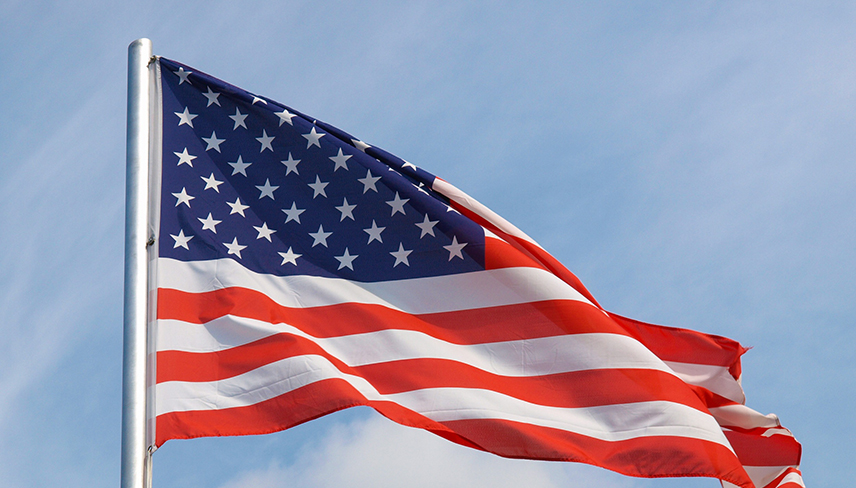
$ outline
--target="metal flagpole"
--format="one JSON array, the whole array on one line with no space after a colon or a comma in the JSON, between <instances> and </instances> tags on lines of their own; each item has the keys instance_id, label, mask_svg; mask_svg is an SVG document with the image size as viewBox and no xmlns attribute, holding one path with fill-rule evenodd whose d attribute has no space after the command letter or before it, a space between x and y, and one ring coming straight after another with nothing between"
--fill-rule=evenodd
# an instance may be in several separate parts
<instances>
[{"instance_id":1,"label":"metal flagpole","mask_svg":"<svg viewBox=\"0 0 856 488\"><path fill-rule=\"evenodd\" d=\"M138 39L129 45L127 125L125 244L123 383L122 438L121 457L121 488L145 488L147 455L146 448L146 385L147 325L147 226L149 159L149 118L150 96L148 66L152 53L152 42L148 39Z\"/></svg>"}]
</instances>

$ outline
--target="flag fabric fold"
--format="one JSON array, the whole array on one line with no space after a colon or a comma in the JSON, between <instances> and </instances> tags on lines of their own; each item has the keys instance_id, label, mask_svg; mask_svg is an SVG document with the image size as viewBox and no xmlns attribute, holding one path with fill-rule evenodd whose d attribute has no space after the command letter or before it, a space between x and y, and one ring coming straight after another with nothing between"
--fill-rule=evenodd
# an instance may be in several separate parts
<instances>
[{"instance_id":1,"label":"flag fabric fold","mask_svg":"<svg viewBox=\"0 0 856 488\"><path fill-rule=\"evenodd\" d=\"M185 65L161 57L154 65L159 105L160 165L157 170L151 288L157 301L152 348L155 374L150 415L156 447L171 439L275 432L351 406L368 406L399 424L425 429L454 442L507 457L582 462L639 477L708 476L741 487L801 486L798 443L776 418L747 408L740 384L742 345L726 338L639 322L604 311L578 279L527 235L449 183L408 162L268 98L254 95Z\"/></svg>"}]
</instances>

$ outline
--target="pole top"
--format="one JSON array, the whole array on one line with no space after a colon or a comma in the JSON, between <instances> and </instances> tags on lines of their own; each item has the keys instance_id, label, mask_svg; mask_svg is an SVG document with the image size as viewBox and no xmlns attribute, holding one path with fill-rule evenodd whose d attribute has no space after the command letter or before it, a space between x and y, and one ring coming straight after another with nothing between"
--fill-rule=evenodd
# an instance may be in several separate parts
<instances>
[{"instance_id":1,"label":"pole top","mask_svg":"<svg viewBox=\"0 0 856 488\"><path fill-rule=\"evenodd\" d=\"M135 40L129 44L129 50L133 50L137 48L149 49L150 50L152 46L152 41L147 38L140 38Z\"/></svg>"}]
</instances>

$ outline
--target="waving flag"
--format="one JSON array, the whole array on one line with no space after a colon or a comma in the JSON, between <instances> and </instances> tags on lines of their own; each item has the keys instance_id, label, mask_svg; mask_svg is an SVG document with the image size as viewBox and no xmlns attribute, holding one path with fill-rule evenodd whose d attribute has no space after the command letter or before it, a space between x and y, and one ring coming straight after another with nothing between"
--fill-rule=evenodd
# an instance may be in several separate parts
<instances>
[{"instance_id":1,"label":"waving flag","mask_svg":"<svg viewBox=\"0 0 856 488\"><path fill-rule=\"evenodd\" d=\"M160 57L156 64L161 150L152 225L155 230L152 291L157 303L154 327L155 378L150 413L155 447L170 439L267 433L281 430L341 409L364 404L399 424L426 429L451 441L507 457L584 462L636 477L709 476L740 487L799 485L799 445L774 416L764 416L745 407L739 380L742 346L728 339L633 321L604 311L577 278L524 233L452 185L403 160L277 102L241 90L187 66Z\"/></svg>"}]
</instances>

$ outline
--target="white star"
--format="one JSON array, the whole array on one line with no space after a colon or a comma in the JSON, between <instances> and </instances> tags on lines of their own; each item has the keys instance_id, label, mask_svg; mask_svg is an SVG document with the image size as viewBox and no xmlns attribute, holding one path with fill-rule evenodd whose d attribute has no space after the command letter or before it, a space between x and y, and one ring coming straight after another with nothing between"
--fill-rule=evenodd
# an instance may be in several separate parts
<instances>
[{"instance_id":1,"label":"white star","mask_svg":"<svg viewBox=\"0 0 856 488\"><path fill-rule=\"evenodd\" d=\"M288 123L288 124L293 126L292 119L296 114L291 114L288 110L284 108L282 112L274 112L280 118L279 127L284 123Z\"/></svg>"},{"instance_id":2,"label":"white star","mask_svg":"<svg viewBox=\"0 0 856 488\"><path fill-rule=\"evenodd\" d=\"M401 199L398 193L396 191L394 200L385 202L392 207L392 211L391 216L393 216L398 212L403 213L401 214L406 215L404 208L404 206L410 199Z\"/></svg>"},{"instance_id":3,"label":"white star","mask_svg":"<svg viewBox=\"0 0 856 488\"><path fill-rule=\"evenodd\" d=\"M280 162L285 165L287 169L286 170L286 176L292 172L299 175L297 168L298 163L302 160L297 159L297 160L293 159L290 151L288 154L288 159Z\"/></svg>"},{"instance_id":4,"label":"white star","mask_svg":"<svg viewBox=\"0 0 856 488\"><path fill-rule=\"evenodd\" d=\"M244 217L245 217L244 210L250 206L242 205L239 198L236 198L236 200L234 203L230 202L226 202L231 208L230 215L237 213Z\"/></svg>"},{"instance_id":5,"label":"white star","mask_svg":"<svg viewBox=\"0 0 856 488\"><path fill-rule=\"evenodd\" d=\"M414 224L421 229L420 239L426 235L426 234L430 234L432 237L436 237L434 233L434 227L439 221L430 221L428 216L426 212L423 222Z\"/></svg>"},{"instance_id":6,"label":"white star","mask_svg":"<svg viewBox=\"0 0 856 488\"><path fill-rule=\"evenodd\" d=\"M192 168L192 160L198 156L190 155L187 151L186 146L181 153L177 152L173 153L180 158L177 166L183 164L187 164Z\"/></svg>"},{"instance_id":7,"label":"white star","mask_svg":"<svg viewBox=\"0 0 856 488\"><path fill-rule=\"evenodd\" d=\"M195 236L191 235L186 237L183 233L181 229L179 235L175 235L169 234L175 241L174 248L182 247L189 250L188 242Z\"/></svg>"},{"instance_id":8,"label":"white star","mask_svg":"<svg viewBox=\"0 0 856 488\"><path fill-rule=\"evenodd\" d=\"M236 106L236 114L229 116L234 122L233 130L235 130L239 127L247 128L246 123L245 125L245 120L248 114L242 114Z\"/></svg>"},{"instance_id":9,"label":"white star","mask_svg":"<svg viewBox=\"0 0 856 488\"><path fill-rule=\"evenodd\" d=\"M191 196L186 193L186 188L183 187L182 191L179 193L172 193L172 195L176 197L177 201L175 205L176 207L182 203L186 204L189 209L190 207L190 200L195 199L195 197Z\"/></svg>"},{"instance_id":10,"label":"white star","mask_svg":"<svg viewBox=\"0 0 856 488\"><path fill-rule=\"evenodd\" d=\"M314 190L313 199L319 195L323 195L326 199L327 195L326 194L325 188L330 182L321 182L319 177L317 174L315 183L307 184Z\"/></svg>"},{"instance_id":11,"label":"white star","mask_svg":"<svg viewBox=\"0 0 856 488\"><path fill-rule=\"evenodd\" d=\"M325 247L328 247L326 239L333 233L331 232L324 232L323 225L319 225L319 230L315 233L308 233L314 240L312 247L314 247L319 244L321 244Z\"/></svg>"},{"instance_id":12,"label":"white star","mask_svg":"<svg viewBox=\"0 0 856 488\"><path fill-rule=\"evenodd\" d=\"M293 203L290 209L281 209L287 216L285 223L293 220L300 224L300 220L299 215L306 211L304 209L300 209L296 207L296 202Z\"/></svg>"},{"instance_id":13,"label":"white star","mask_svg":"<svg viewBox=\"0 0 856 488\"><path fill-rule=\"evenodd\" d=\"M423 182L420 182L418 186L414 184L413 185L417 190L425 194L426 195L430 195L426 189L425 190L425 186Z\"/></svg>"},{"instance_id":14,"label":"white star","mask_svg":"<svg viewBox=\"0 0 856 488\"><path fill-rule=\"evenodd\" d=\"M219 153L221 151L219 146L226 140L224 139L218 139L216 135L216 131L212 131L212 134L210 138L203 138L201 139L207 143L206 151L211 149L215 149Z\"/></svg>"},{"instance_id":15,"label":"white star","mask_svg":"<svg viewBox=\"0 0 856 488\"><path fill-rule=\"evenodd\" d=\"M344 168L348 172L347 160L353 156L351 155L347 155L343 154L343 150L339 147L337 155L333 157L329 157L330 160L334 161L335 165L334 168L334 172L340 168Z\"/></svg>"},{"instance_id":16,"label":"white star","mask_svg":"<svg viewBox=\"0 0 856 488\"><path fill-rule=\"evenodd\" d=\"M263 130L263 136L255 139L261 143L261 148L260 152L262 152L266 149L270 149L273 153L271 142L274 140L275 136L269 136L266 134L266 130Z\"/></svg>"},{"instance_id":17,"label":"white star","mask_svg":"<svg viewBox=\"0 0 856 488\"><path fill-rule=\"evenodd\" d=\"M366 149L370 148L371 146L367 144L362 141L356 139L352 139L351 141L354 146L361 151L365 153Z\"/></svg>"},{"instance_id":18,"label":"white star","mask_svg":"<svg viewBox=\"0 0 856 488\"><path fill-rule=\"evenodd\" d=\"M363 192L364 194L370 189L377 193L378 191L376 187L376 182L382 178L379 176L372 176L370 170L367 170L367 174L365 178L358 178L357 180L363 184L364 188Z\"/></svg>"},{"instance_id":19,"label":"white star","mask_svg":"<svg viewBox=\"0 0 856 488\"><path fill-rule=\"evenodd\" d=\"M262 223L264 224L260 227L253 226L258 233L257 239L266 238L269 242L273 242L272 241L270 236L274 233L278 231L271 229L267 227L266 223Z\"/></svg>"},{"instance_id":20,"label":"white star","mask_svg":"<svg viewBox=\"0 0 856 488\"><path fill-rule=\"evenodd\" d=\"M208 100L206 107L210 106L214 104L221 106L218 98L220 94L211 90L211 86L207 87L208 92L203 94Z\"/></svg>"},{"instance_id":21,"label":"white star","mask_svg":"<svg viewBox=\"0 0 856 488\"><path fill-rule=\"evenodd\" d=\"M461 250L468 244L466 243L458 243L456 236L453 236L453 240L451 244L447 246L442 246L450 252L449 261L451 261L455 257L463 258Z\"/></svg>"},{"instance_id":22,"label":"white star","mask_svg":"<svg viewBox=\"0 0 856 488\"><path fill-rule=\"evenodd\" d=\"M460 216L460 212L459 212L450 205L448 205L446 211L447 213L450 212L458 213Z\"/></svg>"},{"instance_id":23,"label":"white star","mask_svg":"<svg viewBox=\"0 0 856 488\"><path fill-rule=\"evenodd\" d=\"M358 205L349 205L345 197L341 206L335 206L336 209L341 212L340 222L344 220L348 216L351 220L355 220L352 212L356 207Z\"/></svg>"},{"instance_id":24,"label":"white star","mask_svg":"<svg viewBox=\"0 0 856 488\"><path fill-rule=\"evenodd\" d=\"M340 263L338 269L336 270L340 270L345 267L349 268L353 271L354 269L352 264L354 260L359 256L357 255L350 255L347 246L342 256L334 256Z\"/></svg>"},{"instance_id":25,"label":"white star","mask_svg":"<svg viewBox=\"0 0 856 488\"><path fill-rule=\"evenodd\" d=\"M185 82L192 84L193 83L188 80L188 76L193 72L184 71L183 67L179 67L179 71L172 72L177 75L180 79L179 84L180 85Z\"/></svg>"},{"instance_id":26,"label":"white star","mask_svg":"<svg viewBox=\"0 0 856 488\"><path fill-rule=\"evenodd\" d=\"M307 149L314 145L320 148L320 138L327 134L317 132L313 125L309 134L303 134L303 137L307 139Z\"/></svg>"},{"instance_id":27,"label":"white star","mask_svg":"<svg viewBox=\"0 0 856 488\"><path fill-rule=\"evenodd\" d=\"M302 254L298 254L293 252L291 247L289 247L286 253L281 252L277 252L283 259L281 265L285 265L286 263L290 263L297 266L296 259L302 256Z\"/></svg>"},{"instance_id":28,"label":"white star","mask_svg":"<svg viewBox=\"0 0 856 488\"><path fill-rule=\"evenodd\" d=\"M403 247L403 243L400 243L398 251L392 252L389 253L396 258L394 265L393 263L393 268L397 266L398 264L402 263L409 267L408 255L413 252L410 250L405 250Z\"/></svg>"},{"instance_id":29,"label":"white star","mask_svg":"<svg viewBox=\"0 0 856 488\"><path fill-rule=\"evenodd\" d=\"M199 115L189 113L188 109L186 106L184 112L173 112L180 118L178 126L186 124L193 128L192 120Z\"/></svg>"},{"instance_id":30,"label":"white star","mask_svg":"<svg viewBox=\"0 0 856 488\"><path fill-rule=\"evenodd\" d=\"M273 192L280 187L278 186L272 186L269 181L269 179L266 179L265 185L259 186L257 184L256 188L260 190L261 193L259 199L261 199L267 196L274 200Z\"/></svg>"},{"instance_id":31,"label":"white star","mask_svg":"<svg viewBox=\"0 0 856 488\"><path fill-rule=\"evenodd\" d=\"M216 225L223 221L213 219L212 215L209 211L208 217L206 219L198 218L198 219L203 225L202 230L210 230L216 234Z\"/></svg>"},{"instance_id":32,"label":"white star","mask_svg":"<svg viewBox=\"0 0 856 488\"><path fill-rule=\"evenodd\" d=\"M243 174L243 175L247 177L246 168L253 163L244 163L240 154L236 162L227 162L233 169L232 176L233 176L239 173Z\"/></svg>"},{"instance_id":33,"label":"white star","mask_svg":"<svg viewBox=\"0 0 856 488\"><path fill-rule=\"evenodd\" d=\"M206 182L205 190L212 188L219 194L219 186L225 182L216 180L214 176L213 171L208 178L204 177L200 177Z\"/></svg>"},{"instance_id":34,"label":"white star","mask_svg":"<svg viewBox=\"0 0 856 488\"><path fill-rule=\"evenodd\" d=\"M248 246L240 245L237 241L236 236L231 243L224 243L222 244L228 248L228 254L233 254L238 256L238 258L242 258L241 254L241 250L245 249Z\"/></svg>"},{"instance_id":35,"label":"white star","mask_svg":"<svg viewBox=\"0 0 856 488\"><path fill-rule=\"evenodd\" d=\"M374 219L372 222L372 227L364 229L363 228L364 232L368 233L369 237L367 244L371 243L373 240L377 240L377 241L382 243L381 233L385 230L386 227L378 227Z\"/></svg>"},{"instance_id":36,"label":"white star","mask_svg":"<svg viewBox=\"0 0 856 488\"><path fill-rule=\"evenodd\" d=\"M418 168L410 162L404 161L404 163L401 168L404 168L411 167L414 171Z\"/></svg>"},{"instance_id":37,"label":"white star","mask_svg":"<svg viewBox=\"0 0 856 488\"><path fill-rule=\"evenodd\" d=\"M257 96L254 96L252 101L251 104L255 104L258 102L260 102L266 105L267 103L265 100Z\"/></svg>"}]
</instances>

